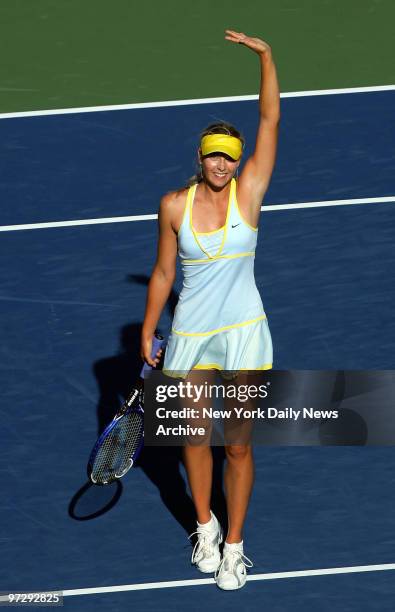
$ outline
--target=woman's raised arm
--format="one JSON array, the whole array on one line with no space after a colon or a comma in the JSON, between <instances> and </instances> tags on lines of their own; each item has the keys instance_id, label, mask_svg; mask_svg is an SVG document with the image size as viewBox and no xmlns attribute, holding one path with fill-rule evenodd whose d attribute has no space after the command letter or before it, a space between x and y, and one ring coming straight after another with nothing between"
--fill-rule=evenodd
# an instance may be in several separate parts
<instances>
[{"instance_id":1,"label":"woman's raised arm","mask_svg":"<svg viewBox=\"0 0 395 612\"><path fill-rule=\"evenodd\" d=\"M268 187L274 166L276 155L280 114L280 96L276 70L270 46L263 40L246 36L244 33L239 33L232 30L226 30L226 39L243 45L249 48L259 56L261 72L261 78L259 100L259 122L254 153L247 159L238 182L238 191L242 198L248 200L252 206L260 208L264 195Z\"/></svg>"}]
</instances>

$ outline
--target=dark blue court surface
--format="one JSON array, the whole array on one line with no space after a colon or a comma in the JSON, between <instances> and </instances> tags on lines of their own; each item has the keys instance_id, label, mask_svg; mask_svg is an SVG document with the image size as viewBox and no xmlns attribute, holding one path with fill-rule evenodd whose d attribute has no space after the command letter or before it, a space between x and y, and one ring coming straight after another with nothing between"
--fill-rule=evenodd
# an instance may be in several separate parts
<instances>
[{"instance_id":1,"label":"dark blue court surface","mask_svg":"<svg viewBox=\"0 0 395 612\"><path fill-rule=\"evenodd\" d=\"M1 225L59 220L156 213L161 195L182 185L195 171L195 161L200 131L208 124L222 119L232 122L244 132L247 141L246 158L254 145L257 120L257 102L240 102L122 111L102 112L5 120L0 121L2 174L0 188L2 204ZM389 92L293 98L281 100L282 114L278 158L271 185L264 200L268 203L281 203L393 195L395 167L393 117L395 92Z\"/></svg>"},{"instance_id":2,"label":"dark blue court surface","mask_svg":"<svg viewBox=\"0 0 395 612\"><path fill-rule=\"evenodd\" d=\"M137 467L113 488L86 487L86 463L97 434L128 391L140 369L139 340L146 288L155 258L156 222L139 222L1 233L0 314L3 324L0 368L3 500L1 504L2 590L71 589L202 578L189 563L191 550L186 537L194 528L192 505L186 487L178 449L145 448ZM363 205L272 211L262 214L256 274L274 340L276 369L395 369L394 285L393 281L395 212L393 203ZM212 120L226 118L243 128L251 145L256 117L254 104L240 103L1 121L3 172L1 225L153 213L162 194L193 174L193 156L199 130ZM394 454L391 448L338 448L256 448L256 483L246 526L245 552L254 562L253 573L260 573L394 563L395 538L393 511L395 500ZM278 163L266 202L279 203L393 195L395 162L390 124L394 93L377 93L284 100ZM205 610L338 611L393 610L395 592L393 571L248 582L242 592L222 593L213 585L123 593L66 597L65 606L77 610ZM167 335L180 284L179 279L160 324ZM216 478L219 492L223 457L218 452ZM223 516L223 498L218 492L214 505Z\"/></svg>"}]
</instances>

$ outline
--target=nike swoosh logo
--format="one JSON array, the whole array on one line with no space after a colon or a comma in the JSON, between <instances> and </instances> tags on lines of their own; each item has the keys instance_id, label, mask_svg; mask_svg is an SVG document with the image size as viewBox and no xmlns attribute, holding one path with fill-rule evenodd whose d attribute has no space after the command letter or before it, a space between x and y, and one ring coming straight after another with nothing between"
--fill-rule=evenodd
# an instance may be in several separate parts
<instances>
[{"instance_id":1,"label":"nike swoosh logo","mask_svg":"<svg viewBox=\"0 0 395 612\"><path fill-rule=\"evenodd\" d=\"M234 228L238 226L239 225L241 224L239 223L234 225L230 226L233 228Z\"/></svg>"}]
</instances>

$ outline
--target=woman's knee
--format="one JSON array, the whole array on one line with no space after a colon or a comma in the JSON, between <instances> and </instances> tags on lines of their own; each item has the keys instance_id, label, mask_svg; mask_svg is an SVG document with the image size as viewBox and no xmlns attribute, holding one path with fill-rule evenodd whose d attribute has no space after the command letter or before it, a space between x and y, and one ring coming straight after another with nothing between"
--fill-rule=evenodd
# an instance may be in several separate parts
<instances>
[{"instance_id":1,"label":"woman's knee","mask_svg":"<svg viewBox=\"0 0 395 612\"><path fill-rule=\"evenodd\" d=\"M243 461L248 457L252 457L252 449L250 445L229 445L225 447L226 456L229 461Z\"/></svg>"},{"instance_id":2,"label":"woman's knee","mask_svg":"<svg viewBox=\"0 0 395 612\"><path fill-rule=\"evenodd\" d=\"M188 443L184 445L182 453L184 458L189 458L199 460L203 460L201 459L212 455L211 449L209 445L201 444L196 445Z\"/></svg>"}]
</instances>

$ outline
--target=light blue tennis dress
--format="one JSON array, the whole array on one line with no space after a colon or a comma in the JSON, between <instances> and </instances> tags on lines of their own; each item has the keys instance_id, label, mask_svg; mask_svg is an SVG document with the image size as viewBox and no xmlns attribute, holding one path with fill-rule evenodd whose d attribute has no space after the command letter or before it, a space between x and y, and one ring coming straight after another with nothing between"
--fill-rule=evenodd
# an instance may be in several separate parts
<instances>
[{"instance_id":1,"label":"light blue tennis dress","mask_svg":"<svg viewBox=\"0 0 395 612\"><path fill-rule=\"evenodd\" d=\"M271 369L273 352L271 337L261 298L255 283L254 272L254 262L258 231L242 218L236 198L236 180L232 178L225 225L221 228L211 232L195 232L192 221L192 213L197 184L193 185L188 192L182 223L178 235L178 253L181 260L184 280L183 286L175 312L171 332L165 354L163 370L166 375L184 379L191 369L212 369L232 371Z\"/></svg>"}]
</instances>

